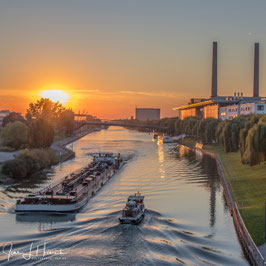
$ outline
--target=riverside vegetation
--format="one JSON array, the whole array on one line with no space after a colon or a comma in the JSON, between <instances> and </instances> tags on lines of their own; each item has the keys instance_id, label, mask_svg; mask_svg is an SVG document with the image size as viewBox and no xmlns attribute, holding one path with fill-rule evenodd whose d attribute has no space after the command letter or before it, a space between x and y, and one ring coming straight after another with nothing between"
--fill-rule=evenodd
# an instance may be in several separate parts
<instances>
[{"instance_id":1,"label":"riverside vegetation","mask_svg":"<svg viewBox=\"0 0 266 266\"><path fill-rule=\"evenodd\" d=\"M42 169L58 163L59 159L50 147L55 140L62 139L73 135L75 127L74 113L71 109L67 109L58 102L52 102L50 99L42 98L35 103L30 104L26 114L26 120L19 114L14 112L5 117L2 125L0 137L0 149L3 151L13 151L21 149L22 151L13 160L5 161L2 166L2 173L13 178L24 178ZM89 116L87 116L92 119L97 119Z\"/></svg>"},{"instance_id":2,"label":"riverside vegetation","mask_svg":"<svg viewBox=\"0 0 266 266\"><path fill-rule=\"evenodd\" d=\"M266 160L266 115L248 115L246 116L240 116L230 120L223 121L213 118L203 119L199 117L188 117L183 120L176 118L169 118L161 119L159 123L162 126L169 126L168 134L177 135L184 133L188 136L198 140L205 144L219 144L223 146L226 153L235 152L240 152L241 156L241 161L243 164L256 165L262 163Z\"/></svg>"}]
</instances>

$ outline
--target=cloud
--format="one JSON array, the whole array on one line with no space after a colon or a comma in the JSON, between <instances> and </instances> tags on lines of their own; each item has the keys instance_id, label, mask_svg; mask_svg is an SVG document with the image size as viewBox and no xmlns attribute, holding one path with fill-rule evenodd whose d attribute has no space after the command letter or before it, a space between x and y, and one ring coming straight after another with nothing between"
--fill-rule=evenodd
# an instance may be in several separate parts
<instances>
[{"instance_id":1,"label":"cloud","mask_svg":"<svg viewBox=\"0 0 266 266\"><path fill-rule=\"evenodd\" d=\"M182 97L186 95L185 93L165 93L153 92L137 91L119 91L120 93L125 94L140 95L147 96L158 97L173 98L178 97Z\"/></svg>"},{"instance_id":2,"label":"cloud","mask_svg":"<svg viewBox=\"0 0 266 266\"><path fill-rule=\"evenodd\" d=\"M77 89L75 90L70 90L73 92L86 92L84 93L88 92L90 93L93 92L99 92L99 90L95 89Z\"/></svg>"}]
</instances>

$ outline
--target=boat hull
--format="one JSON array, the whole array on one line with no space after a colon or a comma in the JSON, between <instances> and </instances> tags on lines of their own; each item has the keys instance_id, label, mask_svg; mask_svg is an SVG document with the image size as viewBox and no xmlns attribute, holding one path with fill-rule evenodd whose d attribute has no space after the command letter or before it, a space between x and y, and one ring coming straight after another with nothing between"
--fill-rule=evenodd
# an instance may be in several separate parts
<instances>
[{"instance_id":1,"label":"boat hull","mask_svg":"<svg viewBox=\"0 0 266 266\"><path fill-rule=\"evenodd\" d=\"M144 211L139 217L133 218L123 217L119 218L120 223L123 224L134 224L136 225L140 223L143 219L145 215L145 209Z\"/></svg>"},{"instance_id":2,"label":"boat hull","mask_svg":"<svg viewBox=\"0 0 266 266\"><path fill-rule=\"evenodd\" d=\"M76 212L81 208L88 202L89 198L87 197L81 201L74 204L61 205L57 205L33 204L17 204L16 207L16 212L59 212L63 213L72 212Z\"/></svg>"}]
</instances>

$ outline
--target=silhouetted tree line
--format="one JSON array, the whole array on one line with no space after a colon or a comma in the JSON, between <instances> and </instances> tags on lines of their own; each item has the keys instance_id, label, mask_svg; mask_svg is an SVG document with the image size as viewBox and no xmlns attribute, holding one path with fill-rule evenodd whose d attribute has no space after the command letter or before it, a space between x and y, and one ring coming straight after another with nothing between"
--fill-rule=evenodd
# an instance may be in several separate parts
<instances>
[{"instance_id":1,"label":"silhouetted tree line","mask_svg":"<svg viewBox=\"0 0 266 266\"><path fill-rule=\"evenodd\" d=\"M246 164L253 165L266 161L266 115L248 115L244 116L239 116L231 120L222 121L214 118L209 118L203 119L200 117L188 117L183 120L176 118L164 118L159 121L159 125L164 126L168 126L168 130L167 133L171 135L178 135L184 133L191 137L195 138L206 144L219 144L223 145L225 152L235 152L240 151L242 163Z\"/></svg>"},{"instance_id":2,"label":"silhouetted tree line","mask_svg":"<svg viewBox=\"0 0 266 266\"><path fill-rule=\"evenodd\" d=\"M15 149L27 147L32 148L43 148L50 147L53 142L54 136L56 132L62 132L66 135L70 135L73 134L75 124L73 111L64 107L58 102L54 103L50 99L42 98L35 103L30 103L26 115L26 120L20 114L13 112L4 118L2 126L1 137L2 144Z\"/></svg>"},{"instance_id":3,"label":"silhouetted tree line","mask_svg":"<svg viewBox=\"0 0 266 266\"><path fill-rule=\"evenodd\" d=\"M24 148L28 148L31 150L25 150L14 159L5 162L2 167L2 172L5 174L15 178L24 178L42 169L55 164L57 160L53 150L49 149L54 140L55 133L65 136L72 135L75 127L74 112L70 109L65 108L58 102L52 102L50 99L42 98L35 103L30 103L26 115L26 119L21 116L20 114L13 112L4 118L1 131L1 144L6 147L15 149ZM95 117L87 116L88 119L96 119Z\"/></svg>"}]
</instances>

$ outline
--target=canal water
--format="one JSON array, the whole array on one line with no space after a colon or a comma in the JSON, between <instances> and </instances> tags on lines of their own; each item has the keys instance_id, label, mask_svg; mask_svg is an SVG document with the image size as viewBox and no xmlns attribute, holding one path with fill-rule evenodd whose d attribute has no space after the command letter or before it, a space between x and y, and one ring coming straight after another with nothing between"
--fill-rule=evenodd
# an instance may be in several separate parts
<instances>
[{"instance_id":1,"label":"canal water","mask_svg":"<svg viewBox=\"0 0 266 266\"><path fill-rule=\"evenodd\" d=\"M195 154L184 147L179 148L174 144L158 144L152 141L151 135L127 129L111 127L107 130L95 132L69 145L76 153L76 158L49 170L44 174L23 182L0 185L0 264L25 265L29 264L36 265L182 265L248 265L243 255L228 208L226 205L214 160L199 153ZM86 165L91 158L90 154L98 151L120 153L127 161L126 165L114 175L78 214L16 214L13 209L17 198L38 190L61 179L75 170ZM120 225L118 221L128 196L139 191L145 196L145 203L148 210L144 219L140 225Z\"/></svg>"}]
</instances>

